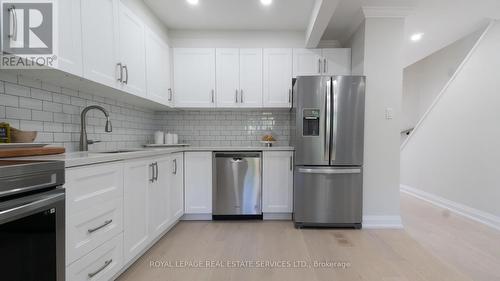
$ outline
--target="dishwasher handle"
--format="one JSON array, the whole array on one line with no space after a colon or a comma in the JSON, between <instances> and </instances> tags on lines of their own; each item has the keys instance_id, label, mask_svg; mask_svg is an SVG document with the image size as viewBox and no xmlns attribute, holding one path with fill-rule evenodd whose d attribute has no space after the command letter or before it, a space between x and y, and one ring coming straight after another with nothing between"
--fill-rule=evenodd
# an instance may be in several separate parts
<instances>
[{"instance_id":1,"label":"dishwasher handle","mask_svg":"<svg viewBox=\"0 0 500 281\"><path fill-rule=\"evenodd\" d=\"M232 158L235 160L241 160L245 158L261 158L261 153L259 152L215 152L214 155L215 158Z\"/></svg>"}]
</instances>

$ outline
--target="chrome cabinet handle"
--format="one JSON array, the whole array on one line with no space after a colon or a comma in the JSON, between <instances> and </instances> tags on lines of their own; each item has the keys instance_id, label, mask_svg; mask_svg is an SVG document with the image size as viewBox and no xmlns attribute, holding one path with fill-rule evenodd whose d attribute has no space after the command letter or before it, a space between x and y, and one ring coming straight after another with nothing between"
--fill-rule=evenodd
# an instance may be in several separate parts
<instances>
[{"instance_id":1,"label":"chrome cabinet handle","mask_svg":"<svg viewBox=\"0 0 500 281\"><path fill-rule=\"evenodd\" d=\"M293 156L294 155L290 156L290 171L293 171Z\"/></svg>"},{"instance_id":2,"label":"chrome cabinet handle","mask_svg":"<svg viewBox=\"0 0 500 281\"><path fill-rule=\"evenodd\" d=\"M113 259L108 259L110 260L106 260L103 266L102 266L94 272L92 273L88 273L88 277L91 278L92 278L98 274L110 265L113 261Z\"/></svg>"},{"instance_id":3,"label":"chrome cabinet handle","mask_svg":"<svg viewBox=\"0 0 500 281\"><path fill-rule=\"evenodd\" d=\"M323 67L324 73L327 73L328 71L327 63L327 59L325 57L324 60L324 66Z\"/></svg>"},{"instance_id":4,"label":"chrome cabinet handle","mask_svg":"<svg viewBox=\"0 0 500 281\"><path fill-rule=\"evenodd\" d=\"M318 73L321 73L321 59L318 59Z\"/></svg>"},{"instance_id":5,"label":"chrome cabinet handle","mask_svg":"<svg viewBox=\"0 0 500 281\"><path fill-rule=\"evenodd\" d=\"M154 181L158 181L159 174L158 171L158 164L156 161L154 164L153 162L155 172L154 177Z\"/></svg>"},{"instance_id":6,"label":"chrome cabinet handle","mask_svg":"<svg viewBox=\"0 0 500 281\"><path fill-rule=\"evenodd\" d=\"M129 74L127 65L124 65L123 67L125 70L125 76L126 78L123 83L128 85L129 78Z\"/></svg>"},{"instance_id":7,"label":"chrome cabinet handle","mask_svg":"<svg viewBox=\"0 0 500 281\"><path fill-rule=\"evenodd\" d=\"M332 141L331 150L332 148L331 155L331 160L335 160L336 158L336 147L337 141L338 113L338 103L335 101L339 100L337 98L337 88L338 84L337 80L333 80L332 83L333 83L332 88L333 96L332 100L333 106L332 127Z\"/></svg>"},{"instance_id":8,"label":"chrome cabinet handle","mask_svg":"<svg viewBox=\"0 0 500 281\"><path fill-rule=\"evenodd\" d=\"M151 177L149 181L152 183L155 181L155 170L154 163L152 163L149 165L151 169Z\"/></svg>"},{"instance_id":9,"label":"chrome cabinet handle","mask_svg":"<svg viewBox=\"0 0 500 281\"><path fill-rule=\"evenodd\" d=\"M299 173L314 174L357 174L361 173L361 169L357 168L336 169L320 168L299 168L298 171Z\"/></svg>"},{"instance_id":10,"label":"chrome cabinet handle","mask_svg":"<svg viewBox=\"0 0 500 281\"><path fill-rule=\"evenodd\" d=\"M92 233L103 228L108 225L112 223L113 221L111 218L110 220L106 220L103 224L97 227L90 229L88 229L88 233Z\"/></svg>"},{"instance_id":11,"label":"chrome cabinet handle","mask_svg":"<svg viewBox=\"0 0 500 281\"><path fill-rule=\"evenodd\" d=\"M119 71L119 76L117 80L118 81L121 83L123 83L123 67L122 63L117 63L117 68L118 66L120 73Z\"/></svg>"},{"instance_id":12,"label":"chrome cabinet handle","mask_svg":"<svg viewBox=\"0 0 500 281\"><path fill-rule=\"evenodd\" d=\"M174 159L173 161L174 167L173 174L177 174L177 159Z\"/></svg>"},{"instance_id":13,"label":"chrome cabinet handle","mask_svg":"<svg viewBox=\"0 0 500 281\"><path fill-rule=\"evenodd\" d=\"M214 98L215 92L215 91L213 88L211 91L211 102L214 103L215 101L215 96Z\"/></svg>"},{"instance_id":14,"label":"chrome cabinet handle","mask_svg":"<svg viewBox=\"0 0 500 281\"><path fill-rule=\"evenodd\" d=\"M324 147L324 159L328 161L330 154L330 142L331 132L330 128L331 124L331 93L330 95L331 89L331 82L329 79L326 83L325 104L325 126Z\"/></svg>"},{"instance_id":15,"label":"chrome cabinet handle","mask_svg":"<svg viewBox=\"0 0 500 281\"><path fill-rule=\"evenodd\" d=\"M240 103L244 103L243 94L243 89L240 89Z\"/></svg>"},{"instance_id":16,"label":"chrome cabinet handle","mask_svg":"<svg viewBox=\"0 0 500 281\"><path fill-rule=\"evenodd\" d=\"M291 103L292 101L292 91L293 90L289 89L289 92L288 99L289 97L288 102Z\"/></svg>"},{"instance_id":17,"label":"chrome cabinet handle","mask_svg":"<svg viewBox=\"0 0 500 281\"><path fill-rule=\"evenodd\" d=\"M10 34L7 36L13 40L13 41L17 41L18 26L17 21L17 14L15 10L15 6L13 5L10 9L9 7L8 12L12 14L12 20L13 24L12 29L12 34Z\"/></svg>"},{"instance_id":18,"label":"chrome cabinet handle","mask_svg":"<svg viewBox=\"0 0 500 281\"><path fill-rule=\"evenodd\" d=\"M172 93L172 89L170 88L168 89L169 95L168 101L172 101L173 95Z\"/></svg>"},{"instance_id":19,"label":"chrome cabinet handle","mask_svg":"<svg viewBox=\"0 0 500 281\"><path fill-rule=\"evenodd\" d=\"M238 103L238 89L236 89L235 92L235 103Z\"/></svg>"}]
</instances>

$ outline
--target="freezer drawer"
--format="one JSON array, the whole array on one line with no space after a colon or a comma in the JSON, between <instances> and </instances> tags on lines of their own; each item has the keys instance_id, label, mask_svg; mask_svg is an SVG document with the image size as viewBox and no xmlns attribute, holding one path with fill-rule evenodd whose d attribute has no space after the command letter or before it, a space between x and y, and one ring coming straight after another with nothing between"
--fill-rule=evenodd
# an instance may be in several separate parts
<instances>
[{"instance_id":1,"label":"freezer drawer","mask_svg":"<svg viewBox=\"0 0 500 281\"><path fill-rule=\"evenodd\" d=\"M360 228L362 220L362 167L317 167L297 166L294 175L295 180L294 191L294 220L296 227L309 226L342 227L351 227Z\"/></svg>"},{"instance_id":2,"label":"freezer drawer","mask_svg":"<svg viewBox=\"0 0 500 281\"><path fill-rule=\"evenodd\" d=\"M261 199L262 187L261 156L260 152L248 152L243 153L235 152L215 152L214 157L213 210L213 216L253 215L262 215Z\"/></svg>"}]
</instances>

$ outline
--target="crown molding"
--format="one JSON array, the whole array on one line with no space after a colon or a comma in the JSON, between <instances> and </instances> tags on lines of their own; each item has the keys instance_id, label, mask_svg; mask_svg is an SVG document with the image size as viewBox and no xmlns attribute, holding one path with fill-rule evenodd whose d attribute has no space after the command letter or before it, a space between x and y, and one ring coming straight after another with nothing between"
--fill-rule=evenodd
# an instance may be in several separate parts
<instances>
[{"instance_id":1,"label":"crown molding","mask_svg":"<svg viewBox=\"0 0 500 281\"><path fill-rule=\"evenodd\" d=\"M411 7L392 7L382 6L384 7L378 6L365 6L361 8L366 19L367 18L403 18L409 15L413 12L413 8Z\"/></svg>"}]
</instances>

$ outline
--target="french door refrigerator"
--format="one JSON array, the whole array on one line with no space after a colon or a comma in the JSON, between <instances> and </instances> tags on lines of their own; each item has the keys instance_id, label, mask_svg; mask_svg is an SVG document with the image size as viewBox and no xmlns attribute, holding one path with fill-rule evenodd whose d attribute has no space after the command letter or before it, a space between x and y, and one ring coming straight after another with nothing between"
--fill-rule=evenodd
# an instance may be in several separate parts
<instances>
[{"instance_id":1,"label":"french door refrigerator","mask_svg":"<svg viewBox=\"0 0 500 281\"><path fill-rule=\"evenodd\" d=\"M363 177L364 114L365 102L365 76L298 76L294 85L294 97L292 110L295 121L295 126L291 141L295 149L294 190L294 222L296 227L348 227L361 228L362 219Z\"/></svg>"}]
</instances>

